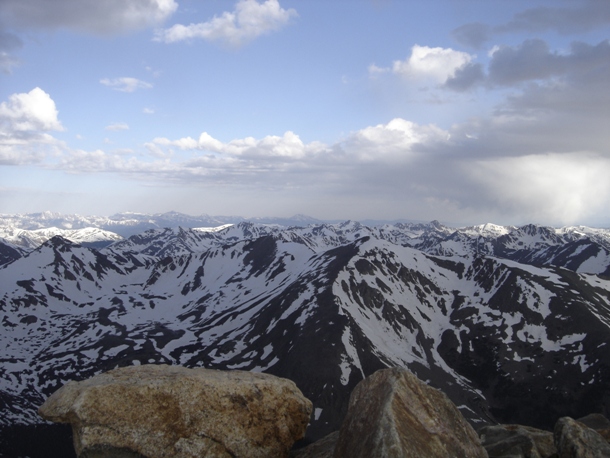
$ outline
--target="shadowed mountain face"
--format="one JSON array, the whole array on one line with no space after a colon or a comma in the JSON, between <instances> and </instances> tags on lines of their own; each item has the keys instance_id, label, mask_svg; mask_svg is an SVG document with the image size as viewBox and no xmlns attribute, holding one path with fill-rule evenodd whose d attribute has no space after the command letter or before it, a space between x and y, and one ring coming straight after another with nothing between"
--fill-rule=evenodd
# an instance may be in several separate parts
<instances>
[{"instance_id":1,"label":"shadowed mountain face","mask_svg":"<svg viewBox=\"0 0 610 458\"><path fill-rule=\"evenodd\" d=\"M308 434L310 441L339 428L352 388L364 377L385 366L406 366L431 385L444 390L475 426L496 421L550 428L558 417L610 411L610 282L606 277L610 263L603 238L565 236L534 226L502 232L476 228L454 233L437 224L371 228L350 222L301 228L283 228L244 223L214 232L181 229L149 231L97 251L56 236L26 254L19 253L0 270L0 315L3 356L0 362L0 398L3 427L40 424L36 409L46 397L69 380L80 380L118 366L155 363L267 372L292 379L315 406Z\"/></svg>"}]
</instances>

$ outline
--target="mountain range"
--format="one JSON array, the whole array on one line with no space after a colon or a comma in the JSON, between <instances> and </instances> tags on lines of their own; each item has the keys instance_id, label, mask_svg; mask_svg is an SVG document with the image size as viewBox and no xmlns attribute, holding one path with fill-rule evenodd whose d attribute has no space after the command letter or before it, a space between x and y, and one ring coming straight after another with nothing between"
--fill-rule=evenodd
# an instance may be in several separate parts
<instances>
[{"instance_id":1,"label":"mountain range","mask_svg":"<svg viewBox=\"0 0 610 458\"><path fill-rule=\"evenodd\" d=\"M4 352L0 358L0 398L3 430L13 433L16 424L31 432L42 422L35 411L46 397L69 380L80 380L121 365L160 363L267 372L292 379L315 406L307 437L311 441L339 428L352 388L364 377L385 366L405 366L433 386L445 391L475 427L494 422L517 423L549 429L561 415L577 417L594 412L610 414L610 230L581 227L552 228L534 225L510 227L489 224L455 229L436 222L371 225L355 222L325 223L298 216L298 221L230 221L216 218L188 227L174 222L131 235L110 231L110 225L72 217L72 227L67 227L59 214L0 217L0 319ZM13 449L7 432L0 441Z\"/></svg>"},{"instance_id":2,"label":"mountain range","mask_svg":"<svg viewBox=\"0 0 610 458\"><path fill-rule=\"evenodd\" d=\"M109 216L66 214L51 212L42 212L38 213L18 214L0 214L0 228L18 228L22 230L36 230L53 228L67 230L73 230L95 228L115 233L123 237L128 237L152 229L184 227L182 228L215 227L228 224L236 224L247 221L255 223L285 226L294 226L323 223L323 221L304 215L298 214L288 218L274 217L260 217L247 219L239 216L215 216L205 215L193 216L177 212L171 212L152 214L129 212L119 213Z\"/></svg>"}]
</instances>

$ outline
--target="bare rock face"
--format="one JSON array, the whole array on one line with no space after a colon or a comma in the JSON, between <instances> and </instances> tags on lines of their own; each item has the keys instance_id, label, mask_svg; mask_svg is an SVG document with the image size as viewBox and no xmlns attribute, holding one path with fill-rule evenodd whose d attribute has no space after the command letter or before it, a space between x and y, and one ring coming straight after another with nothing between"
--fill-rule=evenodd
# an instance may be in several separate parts
<instances>
[{"instance_id":1,"label":"bare rock face","mask_svg":"<svg viewBox=\"0 0 610 458\"><path fill-rule=\"evenodd\" d=\"M519 425L494 425L483 427L479 432L482 443L490 458L549 458L556 457L557 451L554 442L553 433L531 427Z\"/></svg>"},{"instance_id":2,"label":"bare rock face","mask_svg":"<svg viewBox=\"0 0 610 458\"><path fill-rule=\"evenodd\" d=\"M610 444L597 432L584 424L569 417L562 417L557 422L554 430L555 442L558 452L558 458L610 458Z\"/></svg>"},{"instance_id":3,"label":"bare rock face","mask_svg":"<svg viewBox=\"0 0 610 458\"><path fill-rule=\"evenodd\" d=\"M380 457L389 458L400 457L426 458L466 457L473 458L488 457L474 429L468 424L455 406L444 393L428 386L406 369L394 368L378 371L358 384L351 395L347 415L341 427L338 441L334 453L334 458Z\"/></svg>"},{"instance_id":4,"label":"bare rock face","mask_svg":"<svg viewBox=\"0 0 610 458\"><path fill-rule=\"evenodd\" d=\"M50 397L39 410L41 417L55 422L72 423L75 449L79 458L123 457L128 458L149 458L174 457L178 458L213 457L287 457L294 442L303 437L311 414L312 404L305 398L292 381L265 374L236 371L221 371L162 365L146 365L116 369L81 382L69 382Z\"/></svg>"}]
</instances>

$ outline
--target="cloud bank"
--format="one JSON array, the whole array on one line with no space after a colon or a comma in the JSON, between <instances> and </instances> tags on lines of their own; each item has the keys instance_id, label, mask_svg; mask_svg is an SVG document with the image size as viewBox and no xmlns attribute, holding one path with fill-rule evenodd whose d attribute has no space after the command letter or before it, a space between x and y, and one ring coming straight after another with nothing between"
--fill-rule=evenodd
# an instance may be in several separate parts
<instances>
[{"instance_id":1,"label":"cloud bank","mask_svg":"<svg viewBox=\"0 0 610 458\"><path fill-rule=\"evenodd\" d=\"M594 149L557 148L541 139L540 130L545 128L546 118L529 118L526 123L518 117L498 114L488 119L472 120L445 130L433 124L422 125L400 118L352 132L336 143L305 142L294 132L258 138L248 137L222 141L203 131L199 136L174 139L158 137L145 144L140 152L87 151L71 148L51 137L50 132L63 129L53 99L38 87L28 93L13 95L0 105L0 120L2 127L0 158L3 164L36 164L40 167L72 173L113 173L145 183L206 188L221 192L248 192L252 198L270 192L281 193L282 198L339 200L351 205L374 206L379 210L402 209L426 219L441 213L458 221L486 214L490 220L544 221L563 224L574 223L592 216L610 205L610 157ZM576 144L582 135L570 129L555 132L557 145ZM599 136L588 143L600 146L604 139ZM112 130L125 128L124 124L113 124Z\"/></svg>"}]
</instances>

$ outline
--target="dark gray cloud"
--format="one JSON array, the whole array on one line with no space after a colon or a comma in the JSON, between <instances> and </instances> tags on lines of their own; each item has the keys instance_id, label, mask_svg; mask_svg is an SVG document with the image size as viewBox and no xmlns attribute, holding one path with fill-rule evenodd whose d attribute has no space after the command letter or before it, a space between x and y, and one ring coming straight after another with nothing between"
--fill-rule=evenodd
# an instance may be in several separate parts
<instances>
[{"instance_id":1,"label":"dark gray cloud","mask_svg":"<svg viewBox=\"0 0 610 458\"><path fill-rule=\"evenodd\" d=\"M559 53L551 51L546 43L541 40L528 40L517 47L503 47L494 53L489 66L489 83L496 85L513 85L524 81L548 80L554 77L561 77L564 85L553 85L553 92L564 91L573 92L582 89L594 94L601 88L606 88L610 81L610 41L606 40L594 45L578 42L572 44L568 53Z\"/></svg>"},{"instance_id":2,"label":"dark gray cloud","mask_svg":"<svg viewBox=\"0 0 610 458\"><path fill-rule=\"evenodd\" d=\"M99 34L108 34L124 32L158 24L167 18L176 10L177 6L174 0L51 0L1 0L0 5L0 21L7 27L14 29L30 28L37 29L52 29L65 28Z\"/></svg>"},{"instance_id":3,"label":"dark gray cloud","mask_svg":"<svg viewBox=\"0 0 610 458\"><path fill-rule=\"evenodd\" d=\"M610 41L606 40L594 45L581 42L573 42L567 52L559 52L551 50L547 43L539 38L525 41L517 46L501 46L495 50L486 70L481 63L470 62L457 69L454 76L447 80L443 87L456 91L462 92L482 84L490 88L501 86L514 87L529 83L530 87L524 89L525 96L512 97L508 99L514 106L520 105L527 99L527 106L568 110L580 109L593 110L602 106L598 101L605 98L610 85ZM564 98L561 103L554 102L559 94L577 94L569 104ZM547 93L544 97L540 95L541 91Z\"/></svg>"},{"instance_id":4,"label":"dark gray cloud","mask_svg":"<svg viewBox=\"0 0 610 458\"><path fill-rule=\"evenodd\" d=\"M517 47L504 46L499 48L493 55L492 59L489 65L489 79L493 84L504 85L512 85L523 81L548 78L552 75L560 74L566 71L568 62L566 57L551 52L547 44L543 40L537 39L527 40Z\"/></svg>"},{"instance_id":5,"label":"dark gray cloud","mask_svg":"<svg viewBox=\"0 0 610 458\"><path fill-rule=\"evenodd\" d=\"M0 51L13 51L22 47L23 43L21 39L16 35L12 33L7 32L0 30Z\"/></svg>"},{"instance_id":6,"label":"dark gray cloud","mask_svg":"<svg viewBox=\"0 0 610 458\"><path fill-rule=\"evenodd\" d=\"M465 24L453 30L452 35L455 40L462 45L478 49L491 40L494 35L506 33L521 32L538 33L552 31L566 35L587 32L610 24L610 0L586 0L579 2L572 2L578 6L566 7L540 7L528 9L514 15L512 19L504 24L494 26L478 22Z\"/></svg>"},{"instance_id":7,"label":"dark gray cloud","mask_svg":"<svg viewBox=\"0 0 610 458\"><path fill-rule=\"evenodd\" d=\"M453 38L459 43L476 49L480 49L484 43L490 40L492 36L492 30L490 26L482 23L476 22L478 23L472 23L466 24L453 30L452 33Z\"/></svg>"},{"instance_id":8,"label":"dark gray cloud","mask_svg":"<svg viewBox=\"0 0 610 458\"><path fill-rule=\"evenodd\" d=\"M462 92L467 91L481 82L485 81L486 77L484 73L483 66L479 63L469 63L457 69L454 76L449 78L443 86L454 91Z\"/></svg>"},{"instance_id":9,"label":"dark gray cloud","mask_svg":"<svg viewBox=\"0 0 610 458\"><path fill-rule=\"evenodd\" d=\"M529 9L517 14L506 24L495 28L495 32L512 32L516 31L541 32L552 30L562 34L581 33L610 24L610 3L606 0L589 0L576 7L540 7Z\"/></svg>"}]
</instances>

